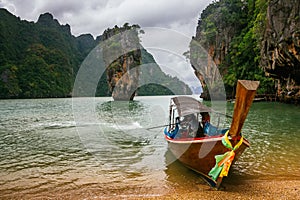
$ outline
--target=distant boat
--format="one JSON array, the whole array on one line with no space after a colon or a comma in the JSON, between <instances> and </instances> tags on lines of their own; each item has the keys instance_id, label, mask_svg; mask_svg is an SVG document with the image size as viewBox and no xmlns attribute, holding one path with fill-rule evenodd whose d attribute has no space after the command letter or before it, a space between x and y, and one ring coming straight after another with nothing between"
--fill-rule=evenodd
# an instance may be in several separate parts
<instances>
[{"instance_id":1,"label":"distant boat","mask_svg":"<svg viewBox=\"0 0 300 200\"><path fill-rule=\"evenodd\" d=\"M214 112L211 108L207 107L197 100L191 97L185 96L180 96L172 98L170 102L169 119L169 125L164 129L165 138L168 143L168 147L170 150L179 161L187 167L199 173L204 180L212 187L218 189L222 182L223 177L227 175L230 167L239 157L250 144L241 134L241 130L255 95L259 82L257 81L239 80L237 86L236 100L235 102L234 111L230 128L221 130L211 124L210 125L209 113Z\"/></svg>"}]
</instances>

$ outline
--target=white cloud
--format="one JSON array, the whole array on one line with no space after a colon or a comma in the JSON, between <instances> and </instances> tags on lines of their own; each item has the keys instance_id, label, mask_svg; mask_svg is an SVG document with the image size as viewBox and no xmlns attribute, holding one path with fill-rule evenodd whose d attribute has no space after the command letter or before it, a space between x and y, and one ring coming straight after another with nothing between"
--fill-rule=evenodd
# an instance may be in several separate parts
<instances>
[{"instance_id":1,"label":"white cloud","mask_svg":"<svg viewBox=\"0 0 300 200\"><path fill-rule=\"evenodd\" d=\"M170 1L164 0L157 0L153 1L145 0L87 0L89 1L74 0L0 0L0 6L6 8L14 14L24 19L31 21L36 21L39 15L46 12L52 13L59 22L63 24L70 24L73 34L78 35L85 33L91 33L95 36L100 35L107 27L112 27L116 24L120 26L127 22L131 24L138 24L143 27L161 27L174 29L180 31L189 35L193 35L197 24L197 20L201 11L213 0L191 0L187 1L183 0L174 0Z\"/></svg>"},{"instance_id":2,"label":"white cloud","mask_svg":"<svg viewBox=\"0 0 300 200\"><path fill-rule=\"evenodd\" d=\"M155 57L156 61L165 73L178 78L187 84L191 87L197 87L201 86L199 81L196 77L190 63L183 55L183 53L189 50L189 44L191 40L190 36L188 36L172 29L148 27L144 28L145 34L141 38L143 46Z\"/></svg>"}]
</instances>

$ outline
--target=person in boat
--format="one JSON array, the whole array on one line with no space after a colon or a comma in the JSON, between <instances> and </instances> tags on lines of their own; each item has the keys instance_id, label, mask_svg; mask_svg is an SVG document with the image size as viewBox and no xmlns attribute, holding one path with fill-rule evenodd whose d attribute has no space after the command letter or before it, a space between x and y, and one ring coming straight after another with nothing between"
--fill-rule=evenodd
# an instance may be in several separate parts
<instances>
[{"instance_id":1,"label":"person in boat","mask_svg":"<svg viewBox=\"0 0 300 200\"><path fill-rule=\"evenodd\" d=\"M205 127L205 124L210 123L210 116L208 112L203 112L202 114L201 112L202 122L202 126Z\"/></svg>"},{"instance_id":2,"label":"person in boat","mask_svg":"<svg viewBox=\"0 0 300 200\"><path fill-rule=\"evenodd\" d=\"M179 135L176 137L186 138L190 138L201 137L205 136L203 134L203 129L201 125L197 119L198 118L194 115L196 114L192 114L184 116L183 120L180 121L180 128Z\"/></svg>"},{"instance_id":3,"label":"person in boat","mask_svg":"<svg viewBox=\"0 0 300 200\"><path fill-rule=\"evenodd\" d=\"M176 123L174 127L170 130L167 129L169 128L165 128L164 133L169 137L173 139L184 138L197 138L206 136L204 134L203 128L201 124L198 120L195 114L191 114L189 115L184 116L182 120L181 121L179 117L176 118Z\"/></svg>"}]
</instances>

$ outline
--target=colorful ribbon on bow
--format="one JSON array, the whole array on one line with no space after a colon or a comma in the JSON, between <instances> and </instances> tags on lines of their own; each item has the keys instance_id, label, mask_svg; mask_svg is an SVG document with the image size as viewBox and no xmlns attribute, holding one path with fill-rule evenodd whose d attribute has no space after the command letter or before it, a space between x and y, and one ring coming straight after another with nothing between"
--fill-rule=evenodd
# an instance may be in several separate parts
<instances>
[{"instance_id":1,"label":"colorful ribbon on bow","mask_svg":"<svg viewBox=\"0 0 300 200\"><path fill-rule=\"evenodd\" d=\"M243 137L241 137L240 141L233 147L231 143L228 138L228 134L229 130L228 130L222 139L222 144L227 148L232 150L230 151L229 151L222 155L216 155L215 157L216 161L216 165L212 168L208 175L212 177L215 181L219 177L223 177L228 175L229 169L235 156L235 150L238 149L243 142Z\"/></svg>"}]
</instances>

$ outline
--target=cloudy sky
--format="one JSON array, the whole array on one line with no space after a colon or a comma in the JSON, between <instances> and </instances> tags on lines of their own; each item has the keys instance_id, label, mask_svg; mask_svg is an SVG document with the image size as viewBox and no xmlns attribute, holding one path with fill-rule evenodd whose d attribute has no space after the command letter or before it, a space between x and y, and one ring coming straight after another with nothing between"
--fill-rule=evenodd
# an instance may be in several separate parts
<instances>
[{"instance_id":1,"label":"cloudy sky","mask_svg":"<svg viewBox=\"0 0 300 200\"><path fill-rule=\"evenodd\" d=\"M194 35L197 21L201 12L212 0L84 0L86 1L78 0L0 0L0 6L6 8L14 14L24 19L31 21L36 21L39 15L46 12L52 13L57 20L62 24L68 23L72 29L72 33L77 36L83 33L90 33L95 36L99 35L108 27L112 27L116 24L120 26L127 22L131 24L138 24L143 27L160 27L174 29L188 35Z\"/></svg>"},{"instance_id":2,"label":"cloudy sky","mask_svg":"<svg viewBox=\"0 0 300 200\"><path fill-rule=\"evenodd\" d=\"M73 35L78 36L85 33L90 33L95 37L102 34L105 29L116 25L121 26L126 22L130 24L138 24L143 28L147 29L150 34L156 34L156 37L147 37L147 31L144 37L144 46L148 46L150 50L154 55L158 63L164 66L170 66L174 69L176 64L171 62L181 63L185 61L181 56L184 51L187 51L188 42L195 33L198 19L202 11L212 0L84 0L86 1L78 0L0 0L0 6L5 8L15 15L23 19L30 21L37 21L39 15L46 12L50 12L61 24L69 24ZM181 44L177 43L176 48L173 43L179 38L186 38L181 40ZM170 46L159 47L162 42ZM147 38L152 38L152 42L146 42Z\"/></svg>"}]
</instances>

